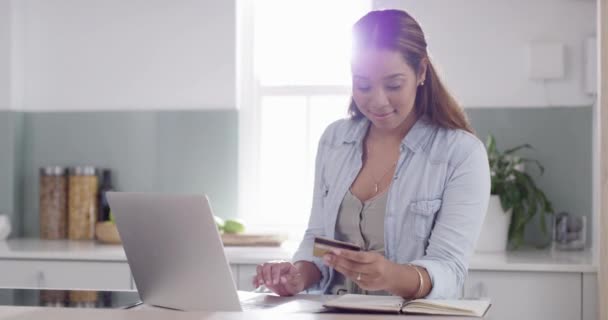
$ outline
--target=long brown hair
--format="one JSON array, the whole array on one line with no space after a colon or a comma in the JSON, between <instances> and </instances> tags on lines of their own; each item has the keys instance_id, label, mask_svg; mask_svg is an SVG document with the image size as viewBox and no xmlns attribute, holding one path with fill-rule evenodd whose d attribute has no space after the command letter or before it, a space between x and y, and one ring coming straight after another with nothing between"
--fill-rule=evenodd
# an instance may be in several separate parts
<instances>
[{"instance_id":1,"label":"long brown hair","mask_svg":"<svg viewBox=\"0 0 608 320\"><path fill-rule=\"evenodd\" d=\"M371 47L376 48L394 50L400 52L408 64L418 73L424 58L428 60L424 85L418 86L414 105L414 109L418 118L426 115L432 123L444 128L455 129L461 129L472 133L474 132L468 120L464 111L442 83L427 53L427 45L424 34L419 24L405 11L391 9L389 10L379 10L370 12L358 20L353 27L353 51ZM355 103L351 98L349 113L353 119L358 119L364 117L357 107Z\"/></svg>"}]
</instances>

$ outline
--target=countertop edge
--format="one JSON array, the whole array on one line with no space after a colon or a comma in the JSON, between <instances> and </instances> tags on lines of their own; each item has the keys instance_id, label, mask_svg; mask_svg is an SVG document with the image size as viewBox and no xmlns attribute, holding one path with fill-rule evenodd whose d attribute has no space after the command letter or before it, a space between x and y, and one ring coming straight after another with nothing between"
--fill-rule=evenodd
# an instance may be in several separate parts
<instances>
[{"instance_id":1,"label":"countertop edge","mask_svg":"<svg viewBox=\"0 0 608 320\"><path fill-rule=\"evenodd\" d=\"M49 241L37 239L12 239L7 242L0 243L0 260L63 261L126 263L126 257L121 245L104 245L93 242L82 242L74 244L65 240L58 240ZM490 254L474 254L469 262L469 271L507 271L593 273L598 273L598 267L591 256L591 252L561 253L555 257L551 256L547 251L520 251ZM273 260L290 260L295 249L291 245L282 247L225 247L226 258L230 264L245 265L254 265Z\"/></svg>"}]
</instances>

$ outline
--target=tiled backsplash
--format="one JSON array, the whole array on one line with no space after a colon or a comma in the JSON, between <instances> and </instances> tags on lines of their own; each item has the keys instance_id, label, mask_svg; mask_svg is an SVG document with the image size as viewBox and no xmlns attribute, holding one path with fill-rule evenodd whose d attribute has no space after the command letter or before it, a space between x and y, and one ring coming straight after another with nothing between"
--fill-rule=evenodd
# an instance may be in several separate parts
<instances>
[{"instance_id":1,"label":"tiled backsplash","mask_svg":"<svg viewBox=\"0 0 608 320\"><path fill-rule=\"evenodd\" d=\"M88 164L113 169L115 187L123 191L187 193L207 193L217 214L226 217L235 217L237 208L237 177L238 159L237 110L225 111L134 112L83 112L23 113L23 140L21 138L23 167L17 175L22 185L17 192L22 196L22 206L15 223L20 226L20 236L38 236L38 168L47 165L69 165ZM14 170L6 165L3 158L8 156L1 152L0 172ZM0 150L7 150L11 145L0 140ZM0 200L8 196L0 193Z\"/></svg>"},{"instance_id":2,"label":"tiled backsplash","mask_svg":"<svg viewBox=\"0 0 608 320\"><path fill-rule=\"evenodd\" d=\"M552 203L556 211L567 211L573 214L588 216L587 221L591 222L592 208L592 139L593 107L588 107L569 108L473 109L466 109L470 119L480 138L484 139L490 133L495 135L498 149L504 150L527 142L533 146L534 150L523 151L522 154L538 160L545 168L545 174L539 178L537 169L531 166L528 171L532 174L540 188L545 192ZM526 230L527 240L538 243L542 242L541 234L537 232L538 228L531 227ZM588 244L591 239L591 228L589 228L588 237Z\"/></svg>"},{"instance_id":3,"label":"tiled backsplash","mask_svg":"<svg viewBox=\"0 0 608 320\"><path fill-rule=\"evenodd\" d=\"M217 214L226 217L233 217L237 215L238 119L237 110L224 111L120 112L78 112L34 113L0 112L0 212L19 213L14 216L19 235L38 236L38 167L50 164L66 165L91 164L113 169L116 188L126 191L151 191L181 193L208 193ZM531 143L535 149L524 154L539 160L546 167L545 175L538 178L538 184L545 191L557 210L591 216L592 186L592 107L577 108L536 108L466 109L479 136L483 139L491 132L496 136L499 149L504 149L523 143ZM532 228L526 236L533 242L541 241L540 235Z\"/></svg>"},{"instance_id":4,"label":"tiled backsplash","mask_svg":"<svg viewBox=\"0 0 608 320\"><path fill-rule=\"evenodd\" d=\"M0 213L4 214L8 214L11 218L13 229L18 229L12 232L19 234L20 218L15 212L21 212L21 195L20 191L22 182L20 178L23 166L22 149L24 114L15 112L5 111L0 111Z\"/></svg>"}]
</instances>

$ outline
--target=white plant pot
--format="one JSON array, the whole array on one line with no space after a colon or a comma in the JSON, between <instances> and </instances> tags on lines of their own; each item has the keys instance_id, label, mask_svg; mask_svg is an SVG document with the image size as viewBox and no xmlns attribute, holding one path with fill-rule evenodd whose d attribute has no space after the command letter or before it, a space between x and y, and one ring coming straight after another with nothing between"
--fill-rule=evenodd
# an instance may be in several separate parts
<instances>
[{"instance_id":1,"label":"white plant pot","mask_svg":"<svg viewBox=\"0 0 608 320\"><path fill-rule=\"evenodd\" d=\"M476 247L476 252L502 252L507 249L508 237L508 231L511 220L512 210L505 212L502 208L499 196L495 195L491 195L489 202L488 208Z\"/></svg>"}]
</instances>

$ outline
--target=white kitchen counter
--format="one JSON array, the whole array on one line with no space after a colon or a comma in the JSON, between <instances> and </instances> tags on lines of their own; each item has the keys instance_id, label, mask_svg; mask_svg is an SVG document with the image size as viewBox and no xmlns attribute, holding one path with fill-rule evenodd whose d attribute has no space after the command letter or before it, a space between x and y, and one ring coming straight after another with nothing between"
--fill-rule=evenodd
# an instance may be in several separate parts
<instances>
[{"instance_id":1,"label":"white kitchen counter","mask_svg":"<svg viewBox=\"0 0 608 320\"><path fill-rule=\"evenodd\" d=\"M534 249L521 249L523 250L498 253L478 253L474 254L470 261L469 270L519 271L559 272L569 272L592 273L597 272L597 264L594 262L591 250L577 251L553 251L546 249L542 250Z\"/></svg>"},{"instance_id":2,"label":"white kitchen counter","mask_svg":"<svg viewBox=\"0 0 608 320\"><path fill-rule=\"evenodd\" d=\"M93 241L53 240L27 239L11 239L0 243L0 259L57 260L96 261L103 261L126 262L126 256L122 246L103 244ZM225 251L228 261L232 264L258 264L266 261L273 260L290 259L296 248L294 244L288 245L280 247L226 247Z\"/></svg>"},{"instance_id":3,"label":"white kitchen counter","mask_svg":"<svg viewBox=\"0 0 608 320\"><path fill-rule=\"evenodd\" d=\"M520 251L490 254L475 254L470 261L469 270L516 271L567 272L596 272L597 268L590 251L554 252L543 250L526 249ZM125 262L126 258L122 246L101 244L93 241L46 240L34 239L12 239L5 242L0 242L0 259L59 260ZM232 264L257 264L271 260L289 260L297 247L297 243L287 243L281 247L226 247L225 250L228 261Z\"/></svg>"}]
</instances>

